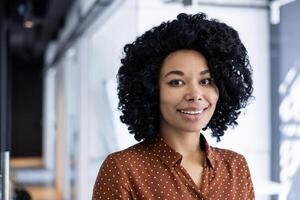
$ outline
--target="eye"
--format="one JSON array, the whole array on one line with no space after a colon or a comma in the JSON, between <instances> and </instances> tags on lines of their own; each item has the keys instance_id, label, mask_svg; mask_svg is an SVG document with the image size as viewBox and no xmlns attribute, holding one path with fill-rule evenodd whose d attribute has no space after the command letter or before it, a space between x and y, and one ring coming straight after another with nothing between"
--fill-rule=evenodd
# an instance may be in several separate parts
<instances>
[{"instance_id":1,"label":"eye","mask_svg":"<svg viewBox=\"0 0 300 200\"><path fill-rule=\"evenodd\" d=\"M208 79L204 79L200 81L201 85L212 85L214 81L213 80L212 78L206 78Z\"/></svg>"},{"instance_id":2,"label":"eye","mask_svg":"<svg viewBox=\"0 0 300 200\"><path fill-rule=\"evenodd\" d=\"M168 82L169 85L175 87L177 87L182 85L185 83L181 80L179 80L175 79L177 80L172 80Z\"/></svg>"}]
</instances>

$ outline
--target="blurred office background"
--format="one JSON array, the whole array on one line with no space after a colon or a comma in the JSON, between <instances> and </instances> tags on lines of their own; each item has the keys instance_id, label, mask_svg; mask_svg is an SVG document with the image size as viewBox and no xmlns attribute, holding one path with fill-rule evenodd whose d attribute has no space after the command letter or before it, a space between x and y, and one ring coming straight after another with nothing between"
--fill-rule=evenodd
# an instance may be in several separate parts
<instances>
[{"instance_id":1,"label":"blurred office background","mask_svg":"<svg viewBox=\"0 0 300 200\"><path fill-rule=\"evenodd\" d=\"M251 171L257 199L262 200L276 199L283 200L300 200L300 194L300 60L300 0L110 0L1 0L0 5L0 51L1 133L1 200L8 194L6 177L9 176L13 187L26 189L34 200L76 200L91 199L93 185L101 163L108 153L123 149L135 143L133 137L127 133L126 126L120 123L117 107L116 84L115 78L122 55L122 47L150 28L166 20L174 19L178 13L185 12L189 13L206 12L210 18L216 18L230 25L236 29L248 50L253 71L255 100L242 112L237 128L228 130L220 143L216 143L208 133L204 133L212 145L232 149L245 155Z\"/></svg>"}]
</instances>

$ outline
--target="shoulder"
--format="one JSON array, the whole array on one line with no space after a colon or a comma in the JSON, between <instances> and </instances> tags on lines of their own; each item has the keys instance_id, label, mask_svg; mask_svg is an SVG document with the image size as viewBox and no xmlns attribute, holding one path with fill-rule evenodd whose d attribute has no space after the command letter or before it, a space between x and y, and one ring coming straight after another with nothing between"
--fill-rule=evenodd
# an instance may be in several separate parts
<instances>
[{"instance_id":1,"label":"shoulder","mask_svg":"<svg viewBox=\"0 0 300 200\"><path fill-rule=\"evenodd\" d=\"M145 143L141 142L127 148L123 150L112 153L107 156L103 163L103 165L118 165L119 167L128 166L137 162L144 159L146 157L151 155L151 151L149 151L149 148Z\"/></svg>"},{"instance_id":2,"label":"shoulder","mask_svg":"<svg viewBox=\"0 0 300 200\"><path fill-rule=\"evenodd\" d=\"M218 177L220 177L231 185L233 191L239 192L240 198L238 199L255 199L253 185L249 168L245 157L241 154L231 150L223 149L219 148L211 147L212 155L211 157L214 162L214 169Z\"/></svg>"},{"instance_id":3,"label":"shoulder","mask_svg":"<svg viewBox=\"0 0 300 200\"><path fill-rule=\"evenodd\" d=\"M213 153L212 154L212 159L214 163L214 169L218 172L222 174L227 174L232 180L236 180L243 181L248 184L252 186L251 176L249 168L246 160L244 156L241 154L234 151L225 149L217 148L213 147L215 148L212 148Z\"/></svg>"},{"instance_id":4,"label":"shoulder","mask_svg":"<svg viewBox=\"0 0 300 200\"><path fill-rule=\"evenodd\" d=\"M246 160L244 156L241 154L231 150L214 147L211 147L211 151L213 152L213 155L215 162L227 167L228 168L247 169L248 171L248 165Z\"/></svg>"}]
</instances>

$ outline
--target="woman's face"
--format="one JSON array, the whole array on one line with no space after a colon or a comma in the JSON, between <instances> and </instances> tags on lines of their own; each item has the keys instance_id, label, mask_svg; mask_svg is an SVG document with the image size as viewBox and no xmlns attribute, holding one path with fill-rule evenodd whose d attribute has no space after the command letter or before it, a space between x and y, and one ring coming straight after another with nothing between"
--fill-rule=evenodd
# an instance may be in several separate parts
<instances>
[{"instance_id":1,"label":"woman's face","mask_svg":"<svg viewBox=\"0 0 300 200\"><path fill-rule=\"evenodd\" d=\"M210 74L206 59L201 53L193 50L180 50L173 52L166 57L162 65L159 79L160 97L160 112L161 116L160 121L160 131L183 132L195 132L200 133L200 130L207 125L213 114L219 97L219 92Z\"/></svg>"}]
</instances>

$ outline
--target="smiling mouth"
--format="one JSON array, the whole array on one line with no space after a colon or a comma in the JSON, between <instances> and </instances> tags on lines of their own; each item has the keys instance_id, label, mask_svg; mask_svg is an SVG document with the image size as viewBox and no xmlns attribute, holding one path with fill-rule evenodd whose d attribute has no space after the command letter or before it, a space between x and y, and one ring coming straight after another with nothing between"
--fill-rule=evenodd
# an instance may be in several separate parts
<instances>
[{"instance_id":1,"label":"smiling mouth","mask_svg":"<svg viewBox=\"0 0 300 200\"><path fill-rule=\"evenodd\" d=\"M203 108L205 109L197 110L176 110L179 112L184 114L193 115L199 115L200 114L208 108Z\"/></svg>"}]
</instances>

